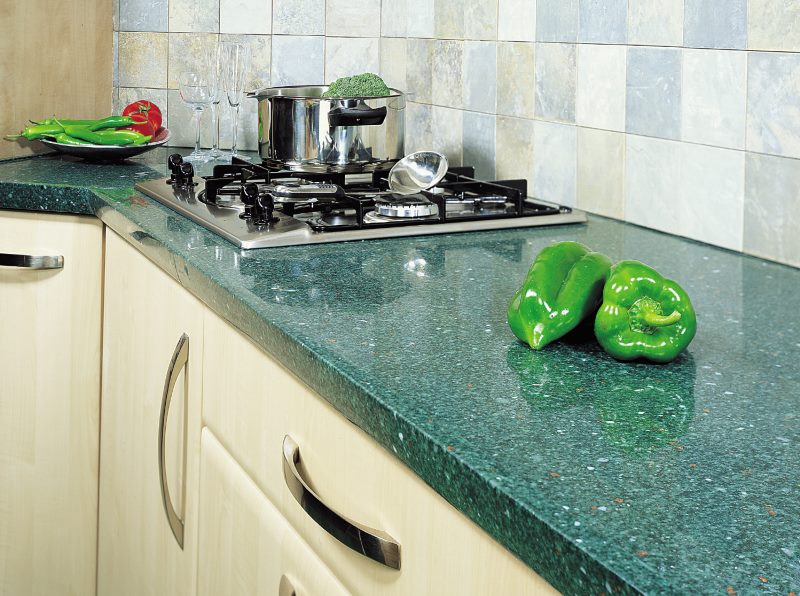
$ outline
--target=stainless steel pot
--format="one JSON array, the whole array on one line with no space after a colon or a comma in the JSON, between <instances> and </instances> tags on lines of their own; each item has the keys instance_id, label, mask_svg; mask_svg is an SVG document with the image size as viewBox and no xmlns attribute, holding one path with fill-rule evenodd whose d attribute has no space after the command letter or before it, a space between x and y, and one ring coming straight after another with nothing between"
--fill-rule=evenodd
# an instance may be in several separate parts
<instances>
[{"instance_id":1,"label":"stainless steel pot","mask_svg":"<svg viewBox=\"0 0 800 596\"><path fill-rule=\"evenodd\" d=\"M290 86L265 88L248 94L258 100L259 149L262 159L271 164L299 171L334 171L351 172L370 171L404 156L405 109L406 94L391 88L391 95L385 97L323 98L322 94L328 86Z\"/></svg>"}]
</instances>

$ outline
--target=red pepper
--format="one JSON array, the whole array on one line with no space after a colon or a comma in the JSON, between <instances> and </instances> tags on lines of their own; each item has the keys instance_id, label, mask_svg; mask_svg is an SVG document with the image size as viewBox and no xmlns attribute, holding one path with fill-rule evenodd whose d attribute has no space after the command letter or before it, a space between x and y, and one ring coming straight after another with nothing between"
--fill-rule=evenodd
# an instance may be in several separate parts
<instances>
[{"instance_id":1,"label":"red pepper","mask_svg":"<svg viewBox=\"0 0 800 596\"><path fill-rule=\"evenodd\" d=\"M162 115L160 109L153 103L147 100L137 100L129 105L123 110L122 115L131 117L136 123L126 128L139 132L144 135L149 136L155 136L160 129L162 124Z\"/></svg>"}]
</instances>

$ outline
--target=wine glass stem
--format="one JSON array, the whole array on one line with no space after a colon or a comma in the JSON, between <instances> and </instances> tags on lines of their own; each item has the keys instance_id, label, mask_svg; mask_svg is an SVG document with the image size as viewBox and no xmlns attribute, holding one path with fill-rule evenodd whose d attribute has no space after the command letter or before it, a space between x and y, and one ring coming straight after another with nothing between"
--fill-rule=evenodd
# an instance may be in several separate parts
<instances>
[{"instance_id":1,"label":"wine glass stem","mask_svg":"<svg viewBox=\"0 0 800 596\"><path fill-rule=\"evenodd\" d=\"M219 151L219 130L218 107L219 103L211 103L212 131L212 153L215 154Z\"/></svg>"},{"instance_id":2,"label":"wine glass stem","mask_svg":"<svg viewBox=\"0 0 800 596\"><path fill-rule=\"evenodd\" d=\"M201 110L194 110L195 129L196 129L194 153L200 153L200 130L201 114Z\"/></svg>"},{"instance_id":3,"label":"wine glass stem","mask_svg":"<svg viewBox=\"0 0 800 596\"><path fill-rule=\"evenodd\" d=\"M232 124L233 122L232 139L231 154L235 155L237 151L238 124L239 110L239 105L235 105L237 106L233 106L233 113Z\"/></svg>"}]
</instances>

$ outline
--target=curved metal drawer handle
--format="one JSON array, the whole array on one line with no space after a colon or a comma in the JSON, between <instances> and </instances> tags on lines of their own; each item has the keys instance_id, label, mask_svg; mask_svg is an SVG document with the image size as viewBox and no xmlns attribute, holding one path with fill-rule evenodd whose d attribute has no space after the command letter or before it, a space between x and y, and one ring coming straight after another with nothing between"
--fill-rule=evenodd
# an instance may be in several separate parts
<instances>
[{"instance_id":1,"label":"curved metal drawer handle","mask_svg":"<svg viewBox=\"0 0 800 596\"><path fill-rule=\"evenodd\" d=\"M174 507L170 496L166 472L165 457L166 427L168 414L175 385L180 372L185 366L188 360L189 344L189 337L184 333L179 340L169 365L164 387L160 411L158 447L160 484L163 503L168 522L179 546L183 550L184 542L184 523L178 515Z\"/></svg>"},{"instance_id":2,"label":"curved metal drawer handle","mask_svg":"<svg viewBox=\"0 0 800 596\"><path fill-rule=\"evenodd\" d=\"M372 529L350 520L327 506L308 485L298 470L296 465L300 460L299 445L287 434L283 441L283 468L284 478L288 488L298 503L318 525L346 546L375 561L394 569L400 569L400 545L389 535L381 531Z\"/></svg>"},{"instance_id":3,"label":"curved metal drawer handle","mask_svg":"<svg viewBox=\"0 0 800 596\"><path fill-rule=\"evenodd\" d=\"M22 254L6 253L0 253L0 267L11 267L35 270L39 270L62 269L64 265L64 257L60 255L40 256Z\"/></svg>"}]
</instances>

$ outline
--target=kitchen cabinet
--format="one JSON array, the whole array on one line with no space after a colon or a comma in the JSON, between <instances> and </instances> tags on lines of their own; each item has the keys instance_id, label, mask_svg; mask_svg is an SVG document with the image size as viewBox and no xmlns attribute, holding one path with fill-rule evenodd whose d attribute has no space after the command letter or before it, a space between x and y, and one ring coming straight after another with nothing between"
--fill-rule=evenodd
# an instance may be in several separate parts
<instances>
[{"instance_id":1,"label":"kitchen cabinet","mask_svg":"<svg viewBox=\"0 0 800 596\"><path fill-rule=\"evenodd\" d=\"M94 594L95 574L101 334L102 224L94 218L72 216L0 211L0 454L0 594L11 596Z\"/></svg>"},{"instance_id":2,"label":"kitchen cabinet","mask_svg":"<svg viewBox=\"0 0 800 596\"><path fill-rule=\"evenodd\" d=\"M98 594L102 596L195 595L197 488L198 481L201 383L200 364L202 359L204 306L170 277L110 229L106 238L103 340L102 405L100 457L98 565Z\"/></svg>"},{"instance_id":3,"label":"kitchen cabinet","mask_svg":"<svg viewBox=\"0 0 800 596\"><path fill-rule=\"evenodd\" d=\"M556 594L551 586L482 531L329 404L222 319L209 313L205 321L203 421L284 517L350 591L359 594ZM348 519L382 540L372 552L380 563L342 544L357 534ZM364 544L364 534L359 534L357 544ZM399 552L392 550L391 543L399 544ZM214 366L224 360L226 367ZM338 538L322 527L327 526Z\"/></svg>"},{"instance_id":4,"label":"kitchen cabinet","mask_svg":"<svg viewBox=\"0 0 800 596\"><path fill-rule=\"evenodd\" d=\"M216 439L207 427L202 430L201 453L201 475L199 527L198 596L216 596L227 594L242 596L260 595L335 596L349 594L335 576L322 562Z\"/></svg>"}]
</instances>

